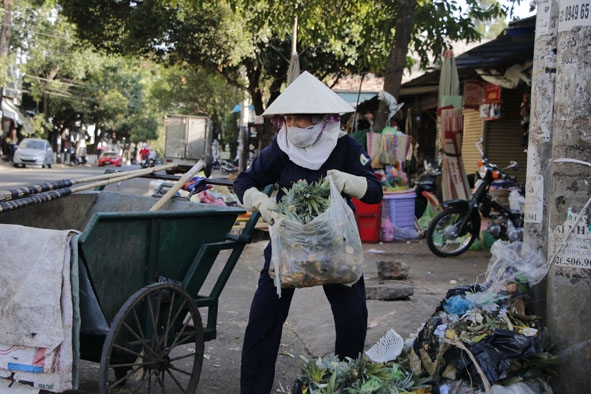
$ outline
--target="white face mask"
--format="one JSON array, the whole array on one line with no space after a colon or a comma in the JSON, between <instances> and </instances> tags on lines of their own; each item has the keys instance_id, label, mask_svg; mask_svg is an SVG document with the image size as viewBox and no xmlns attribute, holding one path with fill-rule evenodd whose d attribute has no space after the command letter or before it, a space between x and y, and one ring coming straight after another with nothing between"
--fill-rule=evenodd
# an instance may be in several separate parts
<instances>
[{"instance_id":1,"label":"white face mask","mask_svg":"<svg viewBox=\"0 0 591 394\"><path fill-rule=\"evenodd\" d=\"M340 121L332 120L326 117L320 117L319 121L308 128L289 127L284 123L277 134L277 143L280 149L289 156L290 161L302 167L313 170L318 170L328 158L335 147L339 137L346 134L340 130Z\"/></svg>"},{"instance_id":2,"label":"white face mask","mask_svg":"<svg viewBox=\"0 0 591 394\"><path fill-rule=\"evenodd\" d=\"M323 130L324 130L325 122L320 122L307 128L292 127L286 126L287 130L287 138L295 147L302 148L306 148L311 146L315 144L319 138Z\"/></svg>"}]
</instances>

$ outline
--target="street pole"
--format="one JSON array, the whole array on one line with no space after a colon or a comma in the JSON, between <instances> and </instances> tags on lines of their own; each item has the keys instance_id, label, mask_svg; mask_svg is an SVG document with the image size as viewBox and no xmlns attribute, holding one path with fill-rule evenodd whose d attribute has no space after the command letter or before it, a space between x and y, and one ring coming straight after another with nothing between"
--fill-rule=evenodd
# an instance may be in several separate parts
<instances>
[{"instance_id":1,"label":"street pole","mask_svg":"<svg viewBox=\"0 0 591 394\"><path fill-rule=\"evenodd\" d=\"M249 115L248 110L249 103L246 97L241 104L240 121L240 146L239 163L239 167L240 171L246 170L248 160L249 152Z\"/></svg>"},{"instance_id":2,"label":"street pole","mask_svg":"<svg viewBox=\"0 0 591 394\"><path fill-rule=\"evenodd\" d=\"M536 5L537 10L534 49L534 58L532 76L530 122L527 152L528 156L527 166L524 238L524 243L528 245L530 250L539 250L547 256L548 221L549 201L551 188L550 161L552 154L552 131L556 68L556 56L558 13L558 5L557 0L539 0ZM532 302L530 306L532 313L542 317L545 315L546 281L544 280L532 289Z\"/></svg>"},{"instance_id":3,"label":"street pole","mask_svg":"<svg viewBox=\"0 0 591 394\"><path fill-rule=\"evenodd\" d=\"M591 203L591 136L589 128L589 116L591 112L591 70L588 63L591 58L591 6L587 0L560 0L557 42L557 63L552 134L551 191L548 206L548 260L551 264L547 279L547 292L546 323L556 347L556 354L563 361L556 369L558 376L551 381L554 393L587 394L591 388L591 313L587 304L591 293L591 240L588 219Z\"/></svg>"},{"instance_id":4,"label":"street pole","mask_svg":"<svg viewBox=\"0 0 591 394\"><path fill-rule=\"evenodd\" d=\"M249 111L248 107L250 102L245 94L241 104L239 124L239 141L238 160L239 170L244 171L247 165L249 149L249 129L248 131ZM246 70L243 65L240 70L241 75L244 80L248 83L248 79L246 75Z\"/></svg>"}]
</instances>

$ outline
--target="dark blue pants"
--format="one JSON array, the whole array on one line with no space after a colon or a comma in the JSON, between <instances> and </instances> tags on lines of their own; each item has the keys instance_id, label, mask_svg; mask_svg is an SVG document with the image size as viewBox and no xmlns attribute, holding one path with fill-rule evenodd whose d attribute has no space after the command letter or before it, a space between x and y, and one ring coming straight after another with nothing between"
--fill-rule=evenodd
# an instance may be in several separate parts
<instances>
[{"instance_id":1,"label":"dark blue pants","mask_svg":"<svg viewBox=\"0 0 591 394\"><path fill-rule=\"evenodd\" d=\"M294 293L294 289L283 288L281 298L277 296L273 279L267 274L271 258L271 250L270 245L265 248L265 265L260 274L258 285L251 307L249 319L244 338L241 366L241 394L267 394L271 392L275 374L275 366L281 339L283 325L288 315L291 301ZM342 358L347 357L356 358L363 352L367 328L367 308L364 281L362 277L354 286L336 285L324 285L323 289L330 304L334 319L336 333L335 348L335 354Z\"/></svg>"}]
</instances>

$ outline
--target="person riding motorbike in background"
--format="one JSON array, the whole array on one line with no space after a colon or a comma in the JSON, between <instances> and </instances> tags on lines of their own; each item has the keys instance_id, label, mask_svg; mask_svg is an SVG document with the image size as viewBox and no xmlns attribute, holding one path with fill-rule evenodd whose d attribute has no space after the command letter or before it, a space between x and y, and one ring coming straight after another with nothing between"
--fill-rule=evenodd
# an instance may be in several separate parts
<instances>
[{"instance_id":1,"label":"person riding motorbike in background","mask_svg":"<svg viewBox=\"0 0 591 394\"><path fill-rule=\"evenodd\" d=\"M143 144L143 145L139 153L142 160L146 160L147 161L149 157L150 151L147 144Z\"/></svg>"},{"instance_id":2,"label":"person riding motorbike in background","mask_svg":"<svg viewBox=\"0 0 591 394\"><path fill-rule=\"evenodd\" d=\"M273 117L272 121L278 128L278 132L270 145L261 151L247 170L239 174L234 183L234 190L247 209L260 212L263 220L271 225L278 217L277 206L275 201L259 190L267 185L278 183L277 202L284 194L284 189L289 189L299 180L305 179L309 184L329 176L354 210L351 197L359 199L366 203L379 203L382 199L382 186L371 168L369 155L360 144L341 130L340 114L355 110L324 84L309 73L304 71L268 108L262 116ZM271 262L272 246L270 241L264 252L264 265L252 303L242 351L241 382L241 394L271 393L275 372L275 366L281 339L283 325L287 317L295 288L283 288L280 297L276 293L275 284L268 271ZM323 285L323 289L331 306L336 330L335 352L342 360L346 357L356 358L363 352L367 326L367 308L363 275L357 282L350 286L342 284Z\"/></svg>"}]
</instances>

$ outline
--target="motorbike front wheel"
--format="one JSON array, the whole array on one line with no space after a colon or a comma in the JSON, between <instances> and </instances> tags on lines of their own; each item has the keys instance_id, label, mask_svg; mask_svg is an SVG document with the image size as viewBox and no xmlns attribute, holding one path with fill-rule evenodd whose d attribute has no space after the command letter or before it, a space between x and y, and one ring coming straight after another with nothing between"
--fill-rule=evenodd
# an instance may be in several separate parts
<instances>
[{"instance_id":1,"label":"motorbike front wheel","mask_svg":"<svg viewBox=\"0 0 591 394\"><path fill-rule=\"evenodd\" d=\"M466 214L465 210L458 208L451 208L443 211L436 215L429 225L426 236L426 240L429 248L435 255L442 257L450 257L457 256L465 252L471 246L479 232L479 223L475 222L474 218L470 217L466 223L464 229L460 228L460 224L463 218Z\"/></svg>"}]
</instances>

